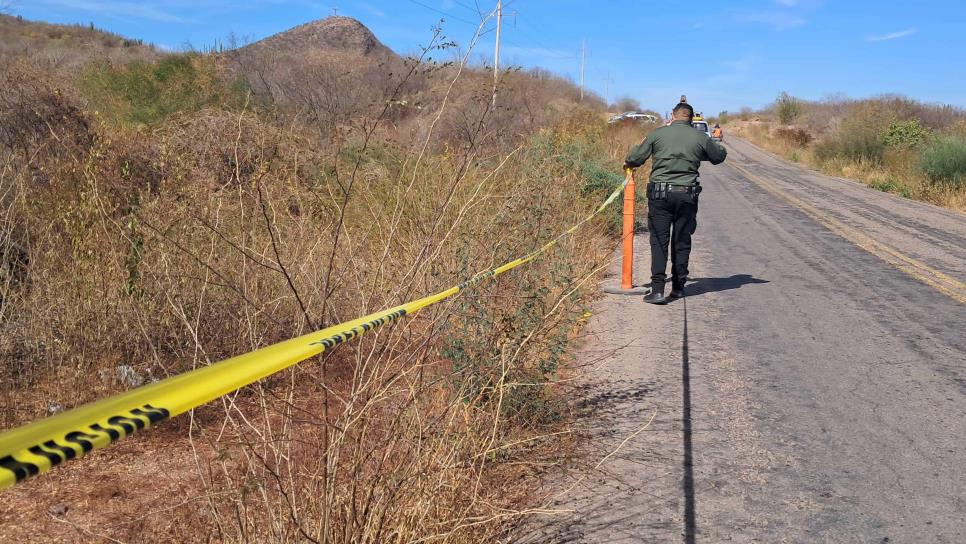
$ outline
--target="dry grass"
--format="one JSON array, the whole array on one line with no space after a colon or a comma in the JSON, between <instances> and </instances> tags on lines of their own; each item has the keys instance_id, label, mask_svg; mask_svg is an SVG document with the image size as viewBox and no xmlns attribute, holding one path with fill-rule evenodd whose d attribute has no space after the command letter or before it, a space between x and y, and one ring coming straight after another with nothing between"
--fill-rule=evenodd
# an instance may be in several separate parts
<instances>
[{"instance_id":1,"label":"dry grass","mask_svg":"<svg viewBox=\"0 0 966 544\"><path fill-rule=\"evenodd\" d=\"M949 179L929 178L922 166L924 152L935 142L950 138L963 141L962 128L966 114L956 108L923 104L899 96L862 100L834 99L819 103L800 102L801 112L790 126L780 126L772 110L766 110L746 117L756 116L760 121L729 121L729 130L786 159L803 164L827 174L856 180L876 189L958 210L966 210L966 188L951 171ZM945 161L951 164L962 163L962 157ZM947 146L951 154L963 146Z\"/></svg>"},{"instance_id":2,"label":"dry grass","mask_svg":"<svg viewBox=\"0 0 966 544\"><path fill-rule=\"evenodd\" d=\"M60 25L26 20L0 13L0 60L23 56L30 57L34 63L53 69L76 70L93 58L118 62L127 62L134 60L155 59L160 55L153 46L144 44L142 41L128 38L94 28L92 25Z\"/></svg>"},{"instance_id":3,"label":"dry grass","mask_svg":"<svg viewBox=\"0 0 966 544\"><path fill-rule=\"evenodd\" d=\"M170 111L145 125L122 115L94 114L72 80L27 61L8 65L0 85L0 188L4 249L0 354L5 428L124 389L115 369L126 364L144 379L161 378L439 290L529 251L583 217L621 179L616 167L633 133L605 133L599 113L574 103L575 90L556 80L507 75L493 111L487 75L457 66L435 67L415 58L405 71L384 78L380 95L358 97L350 115L280 77L266 77L267 85L305 100L214 100ZM522 515L533 482L565 458L570 437L566 399L571 346L600 269L610 253L607 221L598 221L569 239L544 259L196 411L124 446L62 468L0 497L8 524L0 532L15 540L47 530L48 540L82 538L243 542L494 542ZM50 518L43 508L57 483L89 488L105 476L129 491L124 509L111 502L113 495L63 494L76 514ZM151 505L153 488L173 499ZM103 472L106 462L138 471ZM333 89L359 79L331 77ZM181 463L143 462L170 454ZM204 85L233 79L217 71ZM402 101L421 107L398 113Z\"/></svg>"}]
</instances>

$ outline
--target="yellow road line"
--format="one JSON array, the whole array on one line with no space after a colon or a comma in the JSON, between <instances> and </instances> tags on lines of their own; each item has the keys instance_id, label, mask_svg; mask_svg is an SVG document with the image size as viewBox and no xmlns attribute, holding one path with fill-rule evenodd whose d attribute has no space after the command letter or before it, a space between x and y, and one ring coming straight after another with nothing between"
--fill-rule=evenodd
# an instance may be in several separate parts
<instances>
[{"instance_id":1,"label":"yellow road line","mask_svg":"<svg viewBox=\"0 0 966 544\"><path fill-rule=\"evenodd\" d=\"M966 284L874 239L856 228L819 212L815 207L781 189L773 183L737 164L730 165L767 191L791 204L822 225L860 248L876 256L916 279L927 284L960 303L966 304Z\"/></svg>"}]
</instances>

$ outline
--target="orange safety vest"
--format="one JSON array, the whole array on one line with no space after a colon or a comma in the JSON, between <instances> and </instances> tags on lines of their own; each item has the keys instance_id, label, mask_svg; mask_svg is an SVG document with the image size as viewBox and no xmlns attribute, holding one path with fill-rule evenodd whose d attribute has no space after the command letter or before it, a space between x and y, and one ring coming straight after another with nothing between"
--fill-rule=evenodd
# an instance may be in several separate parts
<instances>
[{"instance_id":1,"label":"orange safety vest","mask_svg":"<svg viewBox=\"0 0 966 544\"><path fill-rule=\"evenodd\" d=\"M714 137L720 138L722 134L722 131L720 127L714 129L713 134Z\"/></svg>"}]
</instances>

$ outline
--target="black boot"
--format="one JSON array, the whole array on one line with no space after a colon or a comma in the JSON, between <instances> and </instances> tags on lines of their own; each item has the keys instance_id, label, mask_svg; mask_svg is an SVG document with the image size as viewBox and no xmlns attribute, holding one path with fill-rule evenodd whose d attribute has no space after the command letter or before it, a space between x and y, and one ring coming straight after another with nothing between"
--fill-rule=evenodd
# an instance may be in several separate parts
<instances>
[{"instance_id":1,"label":"black boot","mask_svg":"<svg viewBox=\"0 0 966 544\"><path fill-rule=\"evenodd\" d=\"M671 300L681 298L685 296L685 289L684 291L685 280L672 280L672 289L668 297Z\"/></svg>"},{"instance_id":2,"label":"black boot","mask_svg":"<svg viewBox=\"0 0 966 544\"><path fill-rule=\"evenodd\" d=\"M660 305L667 304L668 300L666 299L664 294L665 288L665 284L663 283L652 282L651 292L644 297L644 301L647 303Z\"/></svg>"}]
</instances>

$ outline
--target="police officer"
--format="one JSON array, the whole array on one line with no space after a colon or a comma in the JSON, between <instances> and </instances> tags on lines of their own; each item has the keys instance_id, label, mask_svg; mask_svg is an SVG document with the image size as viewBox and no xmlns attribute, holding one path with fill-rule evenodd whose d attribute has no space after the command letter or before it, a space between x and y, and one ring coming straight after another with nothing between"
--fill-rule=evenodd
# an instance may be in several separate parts
<instances>
[{"instance_id":1,"label":"police officer","mask_svg":"<svg viewBox=\"0 0 966 544\"><path fill-rule=\"evenodd\" d=\"M644 164L648 158L652 158L652 170L647 188L648 204L648 227L650 235L652 291L643 299L650 304L665 304L670 300L684 296L684 286L687 279L692 235L697 227L698 196L701 190L698 178L698 171L701 161L709 161L713 164L720 164L725 160L727 153L724 147L691 126L695 110L683 100L673 110L671 124L656 129L639 144L631 149L625 160L624 168L636 168ZM664 297L669 243L671 247L672 277L672 290L669 296Z\"/></svg>"}]
</instances>

